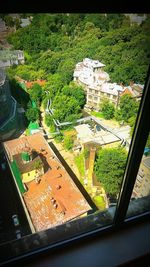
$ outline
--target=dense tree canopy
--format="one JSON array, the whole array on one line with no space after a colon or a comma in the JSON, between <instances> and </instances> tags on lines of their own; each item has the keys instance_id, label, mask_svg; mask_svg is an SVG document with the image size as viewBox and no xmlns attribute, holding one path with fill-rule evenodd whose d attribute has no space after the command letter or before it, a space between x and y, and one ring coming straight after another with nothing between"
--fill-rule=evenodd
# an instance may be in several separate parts
<instances>
[{"instance_id":1,"label":"dense tree canopy","mask_svg":"<svg viewBox=\"0 0 150 267\"><path fill-rule=\"evenodd\" d=\"M33 122L39 119L40 116L40 112L38 108L37 107L33 107L32 103L29 101L27 109L25 114L28 120L29 121Z\"/></svg>"},{"instance_id":2,"label":"dense tree canopy","mask_svg":"<svg viewBox=\"0 0 150 267\"><path fill-rule=\"evenodd\" d=\"M112 82L128 84L131 80L137 83L144 83L149 63L150 55L149 49L150 43L150 37L149 32L150 20L149 15L141 25L130 25L129 19L122 14L44 14L32 14L33 18L31 24L23 28L17 30L8 37L8 41L13 45L12 49L20 49L24 51L26 61L24 65L14 66L9 69L10 76L18 76L26 80L34 81L33 80L42 79L48 80L43 89L42 98L45 107L48 99L52 99L52 107L54 111L54 117L60 121L73 121L80 117L80 113L85 103L85 96L82 90L71 83L73 77L73 73L76 63L80 62L86 57L98 60L106 65L105 69L109 74ZM115 116L118 120L128 122L133 120L137 111L137 104L131 99L123 98L120 102L120 108L115 112ZM108 104L103 106L103 112L107 119L112 118L114 111L112 104ZM30 90L30 97L37 101L36 98L41 100L41 96L38 95L37 91ZM12 19L6 18L8 21Z\"/></svg>"},{"instance_id":3,"label":"dense tree canopy","mask_svg":"<svg viewBox=\"0 0 150 267\"><path fill-rule=\"evenodd\" d=\"M112 119L114 116L115 109L114 104L110 103L111 102L107 99L103 99L103 101L101 103L100 108L102 112L105 119Z\"/></svg>"},{"instance_id":4,"label":"dense tree canopy","mask_svg":"<svg viewBox=\"0 0 150 267\"><path fill-rule=\"evenodd\" d=\"M53 118L60 121L60 122L64 122L67 121L72 122L81 117L81 110L83 107L85 103L85 94L83 90L80 86L75 85L73 82L68 85L67 85L62 88L61 89L62 84L58 82L57 84L56 82L56 89L54 85L50 86L48 86L52 83L47 83L49 84L44 87L44 89L48 89L46 97L44 99L44 105L46 108L47 100L51 99L51 107L53 110L53 114L54 112ZM50 125L52 122L52 120L47 118L46 121ZM48 118L51 115L47 115Z\"/></svg>"},{"instance_id":5,"label":"dense tree canopy","mask_svg":"<svg viewBox=\"0 0 150 267\"><path fill-rule=\"evenodd\" d=\"M27 53L26 62L30 70L25 73L34 72L40 75L39 71L43 71L44 78L50 74L59 73L62 77L64 83L68 83L71 81L74 68L76 63L83 60L83 58L88 57L99 60L106 65L105 69L109 74L112 81L113 82L129 84L130 79L137 83L144 83L149 63L150 55L149 51L150 41L149 29L150 27L150 20L148 15L147 18L141 25L130 25L128 18L122 14L88 14L34 14L32 22L29 26L19 29L8 37L9 42L13 45L15 49L22 49Z\"/></svg>"},{"instance_id":6,"label":"dense tree canopy","mask_svg":"<svg viewBox=\"0 0 150 267\"><path fill-rule=\"evenodd\" d=\"M134 98L127 94L126 94L122 96L121 96L119 105L119 109L117 110L115 115L117 120L119 121L123 120L121 121L129 122L129 120L130 118L131 126L135 123L132 123L132 121L136 121L135 120L137 113L139 105L139 102L134 99Z\"/></svg>"},{"instance_id":7,"label":"dense tree canopy","mask_svg":"<svg viewBox=\"0 0 150 267\"><path fill-rule=\"evenodd\" d=\"M41 87L38 83L34 83L32 87L31 87L29 91L31 99L36 102L37 106L41 106L40 105L42 98L42 88Z\"/></svg>"},{"instance_id":8,"label":"dense tree canopy","mask_svg":"<svg viewBox=\"0 0 150 267\"><path fill-rule=\"evenodd\" d=\"M117 148L107 148L101 149L98 153L98 155L95 162L95 171L97 178L101 183L108 194L116 197L119 192L124 172L126 163L126 156L127 158L126 152L123 148L119 147Z\"/></svg>"}]
</instances>

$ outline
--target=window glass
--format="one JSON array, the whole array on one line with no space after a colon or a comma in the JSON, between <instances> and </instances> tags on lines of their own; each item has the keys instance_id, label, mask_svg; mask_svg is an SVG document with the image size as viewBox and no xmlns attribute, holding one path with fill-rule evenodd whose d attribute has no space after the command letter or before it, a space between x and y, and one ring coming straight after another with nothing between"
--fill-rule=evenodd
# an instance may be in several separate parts
<instances>
[{"instance_id":1,"label":"window glass","mask_svg":"<svg viewBox=\"0 0 150 267\"><path fill-rule=\"evenodd\" d=\"M12 14L0 17L1 29L6 24L8 31L3 35L10 36L3 42L6 46L2 47L0 65L0 93L6 99L1 99L0 112L0 174L0 235L0 261L35 250L48 244L51 245L100 228L112 226L121 189L134 127L143 91L148 65L150 36L148 32L150 20L149 15L135 16L128 14L67 14ZM149 195L149 141L148 139L131 199L131 203L143 199ZM13 28L11 35L9 28ZM11 50L5 48L11 46ZM7 61L11 64L7 67ZM5 62L3 58L8 58ZM10 57L15 59L10 61Z\"/></svg>"},{"instance_id":2,"label":"window glass","mask_svg":"<svg viewBox=\"0 0 150 267\"><path fill-rule=\"evenodd\" d=\"M137 176L133 190L127 214L127 217L129 217L143 213L150 210L150 165L150 136L149 134L146 144L142 158L139 168Z\"/></svg>"}]
</instances>

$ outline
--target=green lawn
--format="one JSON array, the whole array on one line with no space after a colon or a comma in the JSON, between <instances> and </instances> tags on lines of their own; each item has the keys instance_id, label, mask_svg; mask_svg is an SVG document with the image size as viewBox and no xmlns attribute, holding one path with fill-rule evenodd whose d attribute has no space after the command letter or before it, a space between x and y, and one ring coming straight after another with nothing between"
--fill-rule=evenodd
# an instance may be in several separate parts
<instances>
[{"instance_id":1,"label":"green lawn","mask_svg":"<svg viewBox=\"0 0 150 267\"><path fill-rule=\"evenodd\" d=\"M84 176L85 169L84 164L84 153L79 154L81 155L75 157L75 164L77 165L79 172L82 177Z\"/></svg>"},{"instance_id":2,"label":"green lawn","mask_svg":"<svg viewBox=\"0 0 150 267\"><path fill-rule=\"evenodd\" d=\"M92 115L99 118L104 118L103 113L101 112L92 111L91 114Z\"/></svg>"}]
</instances>

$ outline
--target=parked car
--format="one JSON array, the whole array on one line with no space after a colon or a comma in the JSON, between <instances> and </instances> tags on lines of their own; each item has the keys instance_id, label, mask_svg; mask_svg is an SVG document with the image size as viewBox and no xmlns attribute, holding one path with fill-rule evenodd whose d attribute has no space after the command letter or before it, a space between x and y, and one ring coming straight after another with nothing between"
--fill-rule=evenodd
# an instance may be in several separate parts
<instances>
[{"instance_id":1,"label":"parked car","mask_svg":"<svg viewBox=\"0 0 150 267\"><path fill-rule=\"evenodd\" d=\"M21 231L18 229L14 232L16 233L16 238L19 239L22 237Z\"/></svg>"},{"instance_id":2,"label":"parked car","mask_svg":"<svg viewBox=\"0 0 150 267\"><path fill-rule=\"evenodd\" d=\"M14 226L18 226L20 224L19 221L18 216L19 215L16 214L12 215L12 219L14 224Z\"/></svg>"}]
</instances>

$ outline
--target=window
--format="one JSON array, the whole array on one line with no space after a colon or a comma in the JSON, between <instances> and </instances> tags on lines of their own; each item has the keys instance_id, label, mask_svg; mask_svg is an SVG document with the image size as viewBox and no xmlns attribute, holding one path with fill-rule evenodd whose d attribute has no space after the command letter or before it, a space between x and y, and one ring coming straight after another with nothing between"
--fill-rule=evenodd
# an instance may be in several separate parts
<instances>
[{"instance_id":1,"label":"window","mask_svg":"<svg viewBox=\"0 0 150 267\"><path fill-rule=\"evenodd\" d=\"M9 144L4 145L3 150L0 154L0 161L4 163L4 152L7 158L7 170L0 169L0 173L3 177L0 180L0 202L6 204L2 211L2 220L8 220L9 228L3 223L0 229L0 262L13 261L20 257L25 257L30 254L38 253L42 250L59 246L63 243L67 243L74 240L110 229L115 229L122 224L132 219L139 214L142 216L150 211L149 202L149 147L146 145L149 139L149 126L150 86L150 78L148 75L145 85L136 121L130 146L128 148L128 154L127 159L123 153L115 155L115 159L114 170L106 152L105 157L105 170L110 171L110 165L112 169L112 176L121 165L120 172L119 183L115 184L111 181L113 186L110 193L107 189L110 184L106 184L106 189L97 178L100 171L97 167L101 162L102 150L97 150L99 139L103 147L108 139L110 143L115 144L121 142L117 132L113 133L110 129L98 124L98 117L94 120L92 116L88 116L88 121L84 121L84 125L80 125L80 120L76 133L77 139L75 140L75 134L70 131L72 135L63 140L70 149L74 143L77 151L76 156L76 161L80 171L80 179L74 174L73 165L68 165L61 153L51 141L49 143L44 139L45 150L39 152L43 166L43 170L46 174L43 180L37 176L38 183L31 179L32 172L29 179L23 178L27 180L27 186L24 186L22 176L22 166L15 164L15 160L10 160L14 155L9 156ZM12 209L17 208L16 214L19 218L19 228L14 228L10 221ZM25 148L30 150L36 139L36 134L27 138L28 142ZM132 212L138 200L140 209L133 213ZM9 185L6 191L6 196L2 191L7 181ZM23 149L23 142L18 145L16 149ZM123 138L121 150L127 144ZM113 160L115 148L111 150L111 155ZM78 153L84 146L84 153ZM53 220L46 220L49 214ZM7 218L4 214L7 206ZM45 229L45 222L50 226ZM31 162L27 167L26 163L26 168L31 168ZM16 231L21 234L16 237ZM97 165L93 166L96 158ZM67 85L64 91L68 92ZM51 168L49 168L49 162L51 162ZM56 220L55 226L52 222ZM99 99L94 96L94 100ZM80 210L79 215L76 210ZM10 204L10 195L12 200ZM90 100L88 103L93 104ZM88 99L92 99L91 95ZM42 141L44 137L40 137ZM41 147L38 142L38 147ZM51 157L49 154L51 150Z\"/></svg>"},{"instance_id":2,"label":"window","mask_svg":"<svg viewBox=\"0 0 150 267\"><path fill-rule=\"evenodd\" d=\"M129 201L132 195L132 191L136 180L136 176L138 171L138 167L137 162L139 165L148 134L149 128L148 121L147 119L149 115L149 102L150 100L149 95L150 93L149 80L147 80L140 107L131 145L128 157L127 166L125 173L123 182L122 189L118 198L117 206L115 210L115 206L111 205L107 211L99 212L84 217L80 219L74 220L60 225L54 229L49 229L43 232L36 232L35 234L23 236L25 238L2 244L4 245L0 248L5 250L8 246L12 248L9 252L1 254L2 256L2 261L4 261L10 257L14 257L15 258L18 254L27 253L36 249L36 253L41 246L46 248L48 244L59 244L62 240L66 240L72 237L80 237L83 233L89 235L94 231L102 231L106 227L110 228L113 221L117 225L124 221L125 219ZM130 203L129 210L134 204L134 199L132 199ZM140 173L142 173L143 168L142 166ZM21 223L21 217L20 219L20 225ZM30 243L30 246L26 245ZM148 209L149 211L149 204Z\"/></svg>"},{"instance_id":3,"label":"window","mask_svg":"<svg viewBox=\"0 0 150 267\"><path fill-rule=\"evenodd\" d=\"M128 218L134 215L141 214L149 210L150 208L149 202L150 196L150 152L149 145L150 135L149 135L147 140L143 155L142 156L138 171L136 179L130 201L129 206L127 213L127 216ZM132 205L133 206L132 210L130 210L130 206ZM138 209L137 207L138 204Z\"/></svg>"}]
</instances>

